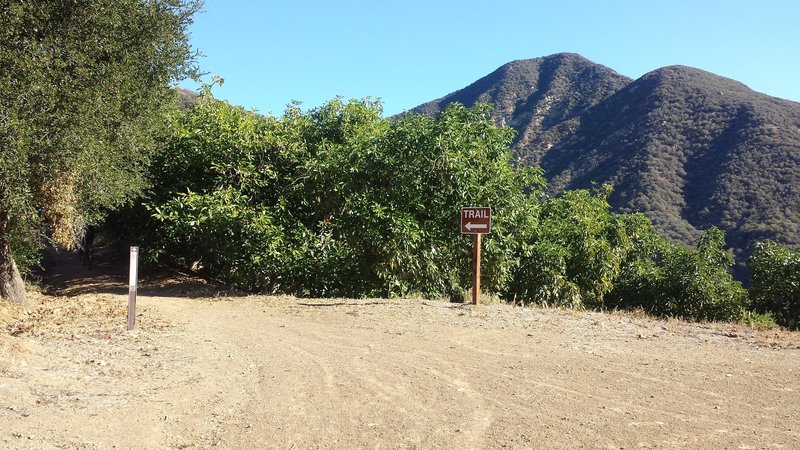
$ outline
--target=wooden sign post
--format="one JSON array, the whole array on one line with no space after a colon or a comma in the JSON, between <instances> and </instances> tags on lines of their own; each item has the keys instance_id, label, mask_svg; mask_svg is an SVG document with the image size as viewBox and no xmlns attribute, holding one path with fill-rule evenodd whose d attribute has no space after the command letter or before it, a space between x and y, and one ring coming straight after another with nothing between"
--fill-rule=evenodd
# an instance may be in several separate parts
<instances>
[{"instance_id":1,"label":"wooden sign post","mask_svg":"<svg viewBox=\"0 0 800 450\"><path fill-rule=\"evenodd\" d=\"M472 284L473 288L472 295L472 304L477 306L480 302L480 264L481 242L481 234L473 234L473 250L472 273Z\"/></svg>"},{"instance_id":2,"label":"wooden sign post","mask_svg":"<svg viewBox=\"0 0 800 450\"><path fill-rule=\"evenodd\" d=\"M481 242L481 235L491 233L491 208L487 207L465 207L461 209L461 234L473 234L473 240L472 283L473 290L472 295L472 304L477 305L480 303L480 264Z\"/></svg>"},{"instance_id":3,"label":"wooden sign post","mask_svg":"<svg viewBox=\"0 0 800 450\"><path fill-rule=\"evenodd\" d=\"M137 289L138 267L138 252L139 248L135 246L130 246L130 261L129 284L129 298L128 307L127 328L128 332L134 329L136 320L136 303Z\"/></svg>"}]
</instances>

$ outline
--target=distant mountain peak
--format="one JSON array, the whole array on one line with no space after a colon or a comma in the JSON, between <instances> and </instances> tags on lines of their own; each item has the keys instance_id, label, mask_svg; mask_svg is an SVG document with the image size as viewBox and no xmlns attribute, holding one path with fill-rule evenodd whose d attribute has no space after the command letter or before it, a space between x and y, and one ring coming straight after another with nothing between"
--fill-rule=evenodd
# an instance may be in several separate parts
<instances>
[{"instance_id":1,"label":"distant mountain peak","mask_svg":"<svg viewBox=\"0 0 800 450\"><path fill-rule=\"evenodd\" d=\"M483 77L467 87L436 100L414 108L411 112L419 112L430 113L440 109L440 105L456 101L470 106L479 101L497 101L499 97L513 97L517 99L548 89L548 82L553 81L552 77L557 75L569 82L578 81L574 79L573 75L580 76L583 71L597 78L593 82L602 81L607 78L611 79L610 84L617 87L630 81L627 77L618 74L611 69L594 63L576 53L559 53L553 55L530 59L523 59L512 61L501 66L487 76Z\"/></svg>"},{"instance_id":2,"label":"distant mountain peak","mask_svg":"<svg viewBox=\"0 0 800 450\"><path fill-rule=\"evenodd\" d=\"M519 130L514 145L518 154L525 156L531 163L538 163L539 158L555 143L551 134L561 135L562 130L550 130L555 126L573 127L572 121L596 104L608 97L631 81L610 68L594 63L576 53L561 53L538 58L517 60L503 65L488 75L462 89L412 109L410 113L434 114L450 103L457 102L470 106L478 102L488 102L494 105L493 118L498 125L507 125Z\"/></svg>"},{"instance_id":3,"label":"distant mountain peak","mask_svg":"<svg viewBox=\"0 0 800 450\"><path fill-rule=\"evenodd\" d=\"M634 81L575 53L558 54L509 62L464 88L410 110L414 113L434 114L453 101L470 106L481 100L494 104L494 122L517 129L512 151L525 162L542 166L554 192L564 189L592 187L593 183L612 183L616 187L610 201L620 211L646 212L663 235L690 245L703 229L715 225L727 231L729 244L745 251L737 255L740 262L755 240L770 238L791 246L800 244L800 103L771 97L752 90L740 82L699 69L678 64L656 69Z\"/></svg>"},{"instance_id":4,"label":"distant mountain peak","mask_svg":"<svg viewBox=\"0 0 800 450\"><path fill-rule=\"evenodd\" d=\"M524 59L513 60L501 66L501 67L524 67L529 66L532 64L536 65L544 63L581 63L594 64L591 61L576 53L571 53L565 52L563 53L558 53L546 56Z\"/></svg>"}]
</instances>

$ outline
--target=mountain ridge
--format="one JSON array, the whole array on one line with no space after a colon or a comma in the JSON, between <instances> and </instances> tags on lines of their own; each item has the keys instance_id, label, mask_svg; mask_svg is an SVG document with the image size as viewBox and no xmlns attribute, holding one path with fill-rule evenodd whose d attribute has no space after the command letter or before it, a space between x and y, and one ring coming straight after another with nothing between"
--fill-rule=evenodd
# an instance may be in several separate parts
<instances>
[{"instance_id":1,"label":"mountain ridge","mask_svg":"<svg viewBox=\"0 0 800 450\"><path fill-rule=\"evenodd\" d=\"M571 52L511 62L462 89L414 108L409 113L434 114L453 101L469 106L481 100L494 104L493 118L498 125L507 125L519 131L511 147L516 158L524 164L542 165L553 194L565 189L589 188L596 183L612 183L615 188L609 202L620 212L645 212L663 235L690 246L704 229L716 225L727 232L728 244L735 249L737 260L742 264L756 240L771 239L792 246L800 245L800 103L758 93L740 82L689 66L673 65L656 69L634 80Z\"/></svg>"}]
</instances>

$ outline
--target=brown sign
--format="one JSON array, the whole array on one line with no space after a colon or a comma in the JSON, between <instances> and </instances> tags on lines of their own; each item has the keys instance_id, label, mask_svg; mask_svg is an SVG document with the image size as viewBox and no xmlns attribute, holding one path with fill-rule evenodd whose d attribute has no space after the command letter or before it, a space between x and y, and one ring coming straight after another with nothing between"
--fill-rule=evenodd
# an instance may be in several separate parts
<instances>
[{"instance_id":1,"label":"brown sign","mask_svg":"<svg viewBox=\"0 0 800 450\"><path fill-rule=\"evenodd\" d=\"M461 234L487 234L491 232L491 208L487 207L465 207L461 209Z\"/></svg>"}]
</instances>

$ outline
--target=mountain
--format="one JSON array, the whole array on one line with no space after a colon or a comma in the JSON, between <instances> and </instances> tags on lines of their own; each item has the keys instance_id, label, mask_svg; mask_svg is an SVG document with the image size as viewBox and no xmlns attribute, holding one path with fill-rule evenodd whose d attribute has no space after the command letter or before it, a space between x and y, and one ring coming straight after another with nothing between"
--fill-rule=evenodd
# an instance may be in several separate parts
<instances>
[{"instance_id":1,"label":"mountain","mask_svg":"<svg viewBox=\"0 0 800 450\"><path fill-rule=\"evenodd\" d=\"M589 188L596 183L611 183L615 186L610 202L620 212L644 212L663 235L690 246L703 230L713 225L723 228L740 264L746 258L755 242L769 238L791 246L800 246L800 103L771 97L752 90L736 81L691 67L675 66L660 68L634 81L574 54L559 54L546 57L508 63L470 86L409 111L413 113L433 114L454 100L469 105L485 100L495 105L494 120L518 130L512 149L523 162L542 165L553 193L564 189Z\"/></svg>"},{"instance_id":2,"label":"mountain","mask_svg":"<svg viewBox=\"0 0 800 450\"><path fill-rule=\"evenodd\" d=\"M194 91L188 89L182 88L175 88L179 109L182 111L186 111L193 105L198 102L200 98L200 94Z\"/></svg>"},{"instance_id":3,"label":"mountain","mask_svg":"<svg viewBox=\"0 0 800 450\"><path fill-rule=\"evenodd\" d=\"M515 61L506 64L467 87L441 98L414 108L409 112L432 115L441 110L449 103L456 102L471 106L478 102L487 102L494 105L493 118L497 124L515 128L518 132L513 144L516 155L525 159L528 163L537 164L550 147L575 131L579 123L579 119L586 111L609 97L632 81L609 68L593 63L579 55L570 53L562 53L542 58Z\"/></svg>"}]
</instances>

